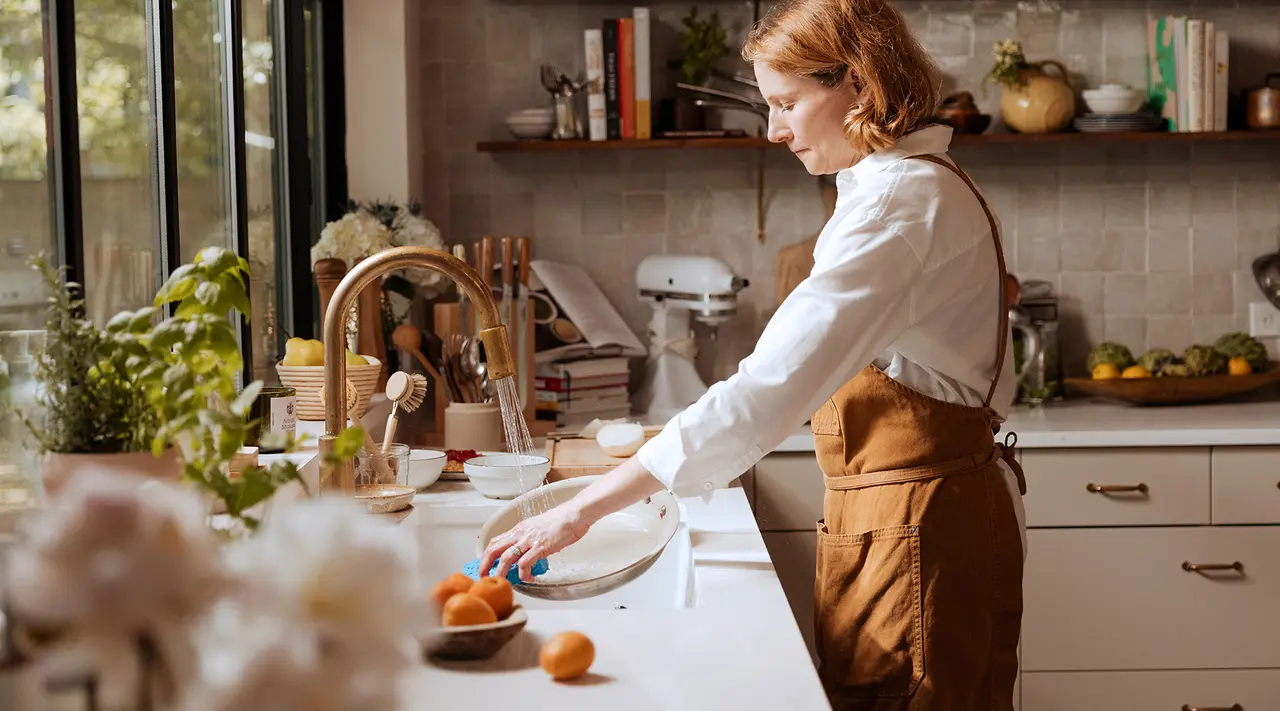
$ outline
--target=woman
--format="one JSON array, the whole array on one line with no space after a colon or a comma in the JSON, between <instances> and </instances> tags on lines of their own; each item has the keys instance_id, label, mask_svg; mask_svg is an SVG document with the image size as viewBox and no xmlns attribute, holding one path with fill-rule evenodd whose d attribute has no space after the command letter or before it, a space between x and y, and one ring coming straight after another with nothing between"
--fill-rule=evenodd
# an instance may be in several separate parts
<instances>
[{"instance_id":1,"label":"woman","mask_svg":"<svg viewBox=\"0 0 1280 711\"><path fill-rule=\"evenodd\" d=\"M787 145L811 174L837 174L838 202L816 245L812 273L782 303L740 369L675 418L633 457L561 506L525 521L487 546L481 570L497 562L500 576L514 563L527 581L532 563L577 541L593 522L665 487L680 496L704 494L738 477L809 418L827 490L819 530L815 603L819 672L835 709L1010 709L1017 666L1025 530L1020 498L1026 487L1011 453L993 440L1012 395L1004 268L997 220L961 171L944 158L952 131L928 120L938 100L939 75L896 11L883 0L784 0L749 34L744 51L769 106L769 140Z\"/></svg>"}]
</instances>

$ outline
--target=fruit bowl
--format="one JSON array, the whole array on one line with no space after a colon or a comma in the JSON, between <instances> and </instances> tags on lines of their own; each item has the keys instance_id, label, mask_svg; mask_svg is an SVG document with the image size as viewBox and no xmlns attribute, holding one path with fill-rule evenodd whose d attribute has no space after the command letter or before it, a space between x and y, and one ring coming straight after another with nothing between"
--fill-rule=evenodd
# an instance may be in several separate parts
<instances>
[{"instance_id":1,"label":"fruit bowl","mask_svg":"<svg viewBox=\"0 0 1280 711\"><path fill-rule=\"evenodd\" d=\"M1199 404L1221 400L1251 392L1276 382L1280 382L1280 364L1272 363L1269 370L1243 375L1180 376L1103 379L1081 378L1066 378L1064 382L1068 393L1144 406Z\"/></svg>"},{"instance_id":2,"label":"fruit bowl","mask_svg":"<svg viewBox=\"0 0 1280 711\"><path fill-rule=\"evenodd\" d=\"M323 421L325 417L325 405L319 393L324 384L325 370L324 365L287 366L282 363L275 366L282 384L295 389L295 411L297 419L307 421ZM346 365L346 379L353 384L358 398L352 415L354 420L359 420L367 410L370 398L375 393L382 368L382 362L371 356L364 356L367 365Z\"/></svg>"},{"instance_id":3,"label":"fruit bowl","mask_svg":"<svg viewBox=\"0 0 1280 711\"><path fill-rule=\"evenodd\" d=\"M486 624L461 626L443 626L434 631L423 643L424 649L428 655L442 659L459 660L480 660L490 658L522 631L527 624L528 616L524 608L517 604L505 619Z\"/></svg>"}]
</instances>

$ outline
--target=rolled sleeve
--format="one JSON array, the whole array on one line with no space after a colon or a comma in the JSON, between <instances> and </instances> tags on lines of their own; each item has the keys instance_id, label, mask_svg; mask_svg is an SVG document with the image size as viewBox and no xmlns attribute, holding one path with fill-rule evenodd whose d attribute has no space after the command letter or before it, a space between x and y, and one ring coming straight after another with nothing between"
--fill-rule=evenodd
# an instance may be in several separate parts
<instances>
[{"instance_id":1,"label":"rolled sleeve","mask_svg":"<svg viewBox=\"0 0 1280 711\"><path fill-rule=\"evenodd\" d=\"M813 271L781 304L762 333L753 352L741 361L736 374L711 386L701 398L667 423L660 433L645 443L637 454L638 462L676 496L704 495L731 482L792 434L840 387L897 339L913 323L912 290L922 271L919 258L903 236L874 218L848 216L819 243Z\"/></svg>"}]
</instances>

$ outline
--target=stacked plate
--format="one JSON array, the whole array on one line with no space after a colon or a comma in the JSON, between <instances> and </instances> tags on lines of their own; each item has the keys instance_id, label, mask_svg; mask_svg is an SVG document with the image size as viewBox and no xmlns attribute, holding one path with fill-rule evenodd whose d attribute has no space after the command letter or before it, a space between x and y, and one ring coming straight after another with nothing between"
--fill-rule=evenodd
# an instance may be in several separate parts
<instances>
[{"instance_id":1,"label":"stacked plate","mask_svg":"<svg viewBox=\"0 0 1280 711\"><path fill-rule=\"evenodd\" d=\"M1074 127L1081 132L1113 132L1156 131L1164 127L1164 119L1148 112L1137 112L1121 114L1086 114L1074 120Z\"/></svg>"}]
</instances>

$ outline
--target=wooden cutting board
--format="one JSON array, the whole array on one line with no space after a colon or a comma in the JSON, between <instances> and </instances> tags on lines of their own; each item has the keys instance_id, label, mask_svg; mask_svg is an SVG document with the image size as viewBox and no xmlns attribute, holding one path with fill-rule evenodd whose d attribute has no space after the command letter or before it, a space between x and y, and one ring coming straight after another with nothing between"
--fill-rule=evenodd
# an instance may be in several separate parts
<instances>
[{"instance_id":1,"label":"wooden cutting board","mask_svg":"<svg viewBox=\"0 0 1280 711\"><path fill-rule=\"evenodd\" d=\"M547 481L555 481L575 477L607 473L624 462L626 458L611 457L601 449L594 438L564 438L548 437L545 447L545 455L550 461L550 470L547 477ZM646 426L646 441L660 431L660 427L650 428Z\"/></svg>"}]
</instances>

